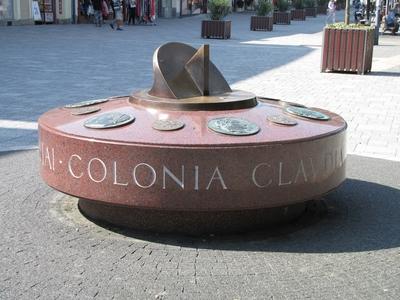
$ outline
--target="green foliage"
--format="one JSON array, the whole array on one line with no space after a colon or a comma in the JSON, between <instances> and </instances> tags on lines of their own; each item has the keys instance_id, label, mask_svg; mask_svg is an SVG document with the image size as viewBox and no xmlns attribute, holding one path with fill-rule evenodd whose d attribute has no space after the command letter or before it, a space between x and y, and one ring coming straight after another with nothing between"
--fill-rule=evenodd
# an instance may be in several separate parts
<instances>
[{"instance_id":1,"label":"green foliage","mask_svg":"<svg viewBox=\"0 0 400 300\"><path fill-rule=\"evenodd\" d=\"M316 6L315 0L304 0L304 6L307 8L312 8Z\"/></svg>"},{"instance_id":2,"label":"green foliage","mask_svg":"<svg viewBox=\"0 0 400 300\"><path fill-rule=\"evenodd\" d=\"M277 5L278 10L281 12L286 12L288 10L289 4L287 0L278 0L276 5Z\"/></svg>"},{"instance_id":3,"label":"green foliage","mask_svg":"<svg viewBox=\"0 0 400 300\"><path fill-rule=\"evenodd\" d=\"M296 9L302 9L304 8L304 4L303 0L293 0L292 3L293 7Z\"/></svg>"},{"instance_id":4,"label":"green foliage","mask_svg":"<svg viewBox=\"0 0 400 300\"><path fill-rule=\"evenodd\" d=\"M269 1L271 0L258 0L258 5L257 3L256 10L257 16L266 16L270 14L273 10L273 4Z\"/></svg>"},{"instance_id":5,"label":"green foliage","mask_svg":"<svg viewBox=\"0 0 400 300\"><path fill-rule=\"evenodd\" d=\"M210 14L209 15L211 20L222 20L228 15L230 11L229 0L209 0L208 3L208 9L210 10Z\"/></svg>"},{"instance_id":6,"label":"green foliage","mask_svg":"<svg viewBox=\"0 0 400 300\"><path fill-rule=\"evenodd\" d=\"M324 7L328 5L326 4L330 1L326 0L317 0L318 7L319 6L324 6Z\"/></svg>"},{"instance_id":7,"label":"green foliage","mask_svg":"<svg viewBox=\"0 0 400 300\"><path fill-rule=\"evenodd\" d=\"M332 23L334 24L329 24L325 27L331 29L348 29L365 30L374 30L374 27L370 25L356 24L354 23L346 25L345 23Z\"/></svg>"}]
</instances>

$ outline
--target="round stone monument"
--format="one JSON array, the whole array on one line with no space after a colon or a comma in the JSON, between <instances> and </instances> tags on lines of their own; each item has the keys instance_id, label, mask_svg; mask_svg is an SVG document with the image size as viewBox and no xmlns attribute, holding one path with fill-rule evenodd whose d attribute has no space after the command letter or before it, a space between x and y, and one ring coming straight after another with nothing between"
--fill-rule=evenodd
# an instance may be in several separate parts
<instances>
[{"instance_id":1,"label":"round stone monument","mask_svg":"<svg viewBox=\"0 0 400 300\"><path fill-rule=\"evenodd\" d=\"M198 49L180 43L167 43L157 49L153 57L154 81L152 89L135 92L131 95L84 101L51 110L39 118L41 176L48 185L62 192L79 198L79 207L82 213L91 219L141 230L198 234L243 231L292 220L304 213L309 203L339 186L345 179L346 150L345 145L346 122L338 115L322 109L308 107L295 103L259 97L245 91L232 90L220 72L209 59L209 48L207 44Z\"/></svg>"}]
</instances>

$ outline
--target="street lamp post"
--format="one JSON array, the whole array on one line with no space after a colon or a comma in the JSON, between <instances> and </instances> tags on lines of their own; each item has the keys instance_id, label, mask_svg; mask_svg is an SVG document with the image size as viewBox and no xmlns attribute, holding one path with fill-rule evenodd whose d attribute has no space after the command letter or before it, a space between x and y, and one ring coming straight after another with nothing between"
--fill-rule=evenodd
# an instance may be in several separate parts
<instances>
[{"instance_id":1,"label":"street lamp post","mask_svg":"<svg viewBox=\"0 0 400 300\"><path fill-rule=\"evenodd\" d=\"M380 0L376 0L375 18L375 22L374 37L374 45L378 45L379 41L379 36L380 18Z\"/></svg>"}]
</instances>

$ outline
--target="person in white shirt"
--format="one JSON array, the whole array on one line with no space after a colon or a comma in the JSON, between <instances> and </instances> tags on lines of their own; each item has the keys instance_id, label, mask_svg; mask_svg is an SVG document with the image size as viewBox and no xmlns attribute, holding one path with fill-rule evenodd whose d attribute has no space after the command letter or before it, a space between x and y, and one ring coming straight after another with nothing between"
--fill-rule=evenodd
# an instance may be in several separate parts
<instances>
[{"instance_id":1,"label":"person in white shirt","mask_svg":"<svg viewBox=\"0 0 400 300\"><path fill-rule=\"evenodd\" d=\"M327 18L326 21L327 24L334 23L336 22L335 14L336 12L336 0L330 0L328 4Z\"/></svg>"}]
</instances>

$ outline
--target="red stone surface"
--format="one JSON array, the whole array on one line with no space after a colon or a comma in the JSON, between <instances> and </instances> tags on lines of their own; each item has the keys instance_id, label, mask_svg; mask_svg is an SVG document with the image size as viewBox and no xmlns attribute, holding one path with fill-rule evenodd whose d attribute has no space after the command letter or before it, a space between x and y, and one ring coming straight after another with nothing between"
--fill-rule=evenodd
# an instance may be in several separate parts
<instances>
[{"instance_id":1,"label":"red stone surface","mask_svg":"<svg viewBox=\"0 0 400 300\"><path fill-rule=\"evenodd\" d=\"M221 211L278 207L313 199L337 187L345 178L345 130L347 125L341 117L333 113L317 109L331 117L330 121L316 121L292 116L299 124L295 126L276 125L267 121L267 116L284 113L283 107L274 102L261 104L249 109L222 111L160 111L132 105L125 97L100 104L101 111L89 115L73 116L70 109L58 108L45 113L39 120L41 175L50 186L65 193L82 198L96 200L115 205L174 211ZM216 133L207 128L208 121L216 117L240 117L256 123L261 129L258 134L250 136L229 136ZM131 114L136 118L135 122L125 126L111 129L88 129L83 126L84 121L96 115L112 111L119 111ZM185 123L184 129L168 132L161 132L152 128L152 123L159 118L179 119Z\"/></svg>"}]
</instances>

